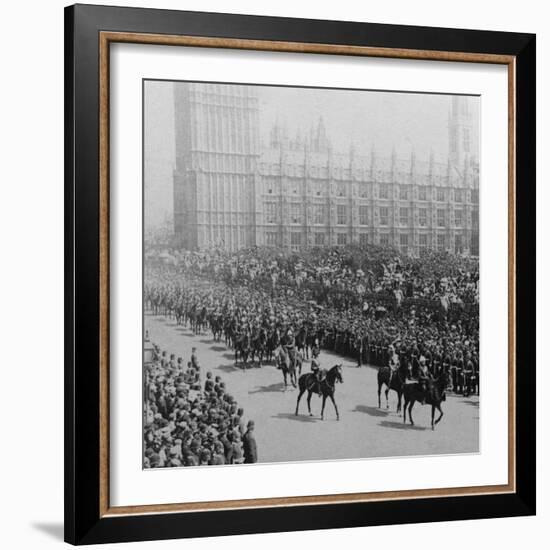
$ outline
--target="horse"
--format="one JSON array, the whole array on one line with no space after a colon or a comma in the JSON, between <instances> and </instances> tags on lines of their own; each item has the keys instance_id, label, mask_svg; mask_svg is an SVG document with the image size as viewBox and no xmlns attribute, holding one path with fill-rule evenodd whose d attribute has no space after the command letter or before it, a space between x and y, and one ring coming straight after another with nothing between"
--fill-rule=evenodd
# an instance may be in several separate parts
<instances>
[{"instance_id":1,"label":"horse","mask_svg":"<svg viewBox=\"0 0 550 550\"><path fill-rule=\"evenodd\" d=\"M236 330L236 325L234 320L225 319L223 326L223 329L225 344L228 348L233 348L234 344L234 338Z\"/></svg>"},{"instance_id":2,"label":"horse","mask_svg":"<svg viewBox=\"0 0 550 550\"><path fill-rule=\"evenodd\" d=\"M219 314L214 314L214 313L210 315L209 323L213 336L214 342L219 342L221 339L223 328L221 317Z\"/></svg>"},{"instance_id":3,"label":"horse","mask_svg":"<svg viewBox=\"0 0 550 550\"><path fill-rule=\"evenodd\" d=\"M195 334L201 334L202 330L206 326L208 313L207 310L206 306L203 306L199 313L197 313L195 320Z\"/></svg>"},{"instance_id":4,"label":"horse","mask_svg":"<svg viewBox=\"0 0 550 550\"><path fill-rule=\"evenodd\" d=\"M234 351L235 357L235 365L237 365L239 356L241 357L243 370L245 370L249 355L251 351L251 342L250 335L247 331L246 333L241 335L236 338L234 343L235 345Z\"/></svg>"},{"instance_id":5,"label":"horse","mask_svg":"<svg viewBox=\"0 0 550 550\"><path fill-rule=\"evenodd\" d=\"M252 360L256 355L258 358L258 366L261 367L262 361L265 358L267 358L267 334L265 328L262 327L259 331L257 335L253 340L252 345Z\"/></svg>"},{"instance_id":6,"label":"horse","mask_svg":"<svg viewBox=\"0 0 550 550\"><path fill-rule=\"evenodd\" d=\"M290 381L294 388L297 384L295 362L291 358L283 346L278 346L275 350L274 354L276 363L282 371L284 380L284 387L286 391L287 385L287 377L290 378Z\"/></svg>"},{"instance_id":7,"label":"horse","mask_svg":"<svg viewBox=\"0 0 550 550\"><path fill-rule=\"evenodd\" d=\"M307 341L307 337L308 331L306 326L302 326L295 338L295 345L298 351L305 350L305 355L306 359L308 358Z\"/></svg>"},{"instance_id":8,"label":"horse","mask_svg":"<svg viewBox=\"0 0 550 550\"><path fill-rule=\"evenodd\" d=\"M305 357L307 361L312 353L313 348L316 344L316 340L318 339L318 335L316 331L308 331L306 338L305 347Z\"/></svg>"},{"instance_id":9,"label":"horse","mask_svg":"<svg viewBox=\"0 0 550 550\"><path fill-rule=\"evenodd\" d=\"M377 374L378 388L378 407L381 408L381 390L384 385L386 386L385 392L386 404L386 408L389 409L388 395L390 390L394 390L397 394L398 400L396 412L400 413L402 404L403 386L407 376L406 368L404 365L400 365L394 372L391 367L387 366L380 367Z\"/></svg>"},{"instance_id":10,"label":"horse","mask_svg":"<svg viewBox=\"0 0 550 550\"><path fill-rule=\"evenodd\" d=\"M403 422L406 423L406 413L408 408L410 424L414 425L412 417L412 411L415 401L424 402L431 405L431 426L434 431L435 425L439 423L443 415L441 407L441 402L445 400L445 390L449 382L449 374L443 370L437 378L426 380L426 388L422 389L422 382L405 383L403 386L403 396L404 400L403 413ZM439 410L439 417L434 421L435 409Z\"/></svg>"},{"instance_id":11,"label":"horse","mask_svg":"<svg viewBox=\"0 0 550 550\"><path fill-rule=\"evenodd\" d=\"M196 334L196 316L197 318L196 304L193 304L192 306L188 308L186 313L186 317L189 322L191 330Z\"/></svg>"},{"instance_id":12,"label":"horse","mask_svg":"<svg viewBox=\"0 0 550 550\"><path fill-rule=\"evenodd\" d=\"M467 370L465 369L462 374L462 395L465 397L469 397L473 393L474 393L476 388L478 384L477 374L472 370Z\"/></svg>"},{"instance_id":13,"label":"horse","mask_svg":"<svg viewBox=\"0 0 550 550\"><path fill-rule=\"evenodd\" d=\"M292 349L289 355L292 361L293 361L295 370L297 370L298 374L301 375L302 373L302 367L304 358L302 353L296 349Z\"/></svg>"},{"instance_id":14,"label":"horse","mask_svg":"<svg viewBox=\"0 0 550 550\"><path fill-rule=\"evenodd\" d=\"M337 420L339 420L339 412L334 397L336 382L343 383L342 368L342 364L337 364L327 371L325 369L326 376L320 383L316 375L312 372L303 374L299 379L299 393L296 406L295 415L298 415L299 405L302 396L307 390L308 394L307 400L309 416L312 416L310 404L312 393L315 391L321 393L322 399L321 420L324 420L324 413L326 398L330 397L335 409Z\"/></svg>"},{"instance_id":15,"label":"horse","mask_svg":"<svg viewBox=\"0 0 550 550\"><path fill-rule=\"evenodd\" d=\"M270 361L274 353L280 345L281 337L279 329L274 329L268 339L267 348L267 359Z\"/></svg>"}]
</instances>

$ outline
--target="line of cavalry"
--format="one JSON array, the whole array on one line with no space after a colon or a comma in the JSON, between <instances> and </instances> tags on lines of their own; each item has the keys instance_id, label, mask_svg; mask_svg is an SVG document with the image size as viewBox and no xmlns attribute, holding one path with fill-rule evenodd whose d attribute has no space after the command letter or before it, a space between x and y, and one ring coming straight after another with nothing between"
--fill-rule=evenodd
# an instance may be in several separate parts
<instances>
[{"instance_id":1,"label":"line of cavalry","mask_svg":"<svg viewBox=\"0 0 550 550\"><path fill-rule=\"evenodd\" d=\"M312 395L316 393L322 398L321 419L323 419L327 397L333 404L338 421L340 418L335 398L336 383L343 383L342 364L338 364L327 370L318 369L302 374L303 362L311 359L314 366L326 333L322 327L313 330L304 323L295 336L290 328L283 332L278 326L269 330L264 326L257 327L254 333L241 327L235 318L225 318L220 312L209 312L205 306L200 308L195 305L187 309L160 308L156 303L149 303L153 315L174 316L178 325L189 326L196 336L210 330L216 343L224 341L225 345L234 351L234 365L240 364L244 371L250 366L274 363L282 371L285 391L289 381L293 387L299 389L295 412L297 416L301 397L307 392L308 415L312 416L310 403ZM380 366L377 374L378 390L378 405L381 409L381 391L385 388L386 409L389 409L388 395L391 389L397 394L397 414L403 413L403 423L407 418L407 410L410 424L414 425L412 410L415 402L431 405L431 426L433 430L443 417L441 404L446 398L446 390L451 386L451 373L443 370L433 377L426 368L420 369L421 373L413 376L411 363L399 362L398 356L394 354L388 366ZM465 397L471 393L478 382L473 373L464 373L462 384Z\"/></svg>"}]
</instances>

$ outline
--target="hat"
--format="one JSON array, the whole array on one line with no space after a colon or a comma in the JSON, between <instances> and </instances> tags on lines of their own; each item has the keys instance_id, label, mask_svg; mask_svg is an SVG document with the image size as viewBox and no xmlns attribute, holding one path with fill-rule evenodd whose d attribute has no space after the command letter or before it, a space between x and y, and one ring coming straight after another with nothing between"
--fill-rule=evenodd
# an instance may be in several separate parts
<instances>
[{"instance_id":1,"label":"hat","mask_svg":"<svg viewBox=\"0 0 550 550\"><path fill-rule=\"evenodd\" d=\"M247 428L253 428L255 426L255 422L253 420L249 420L247 424Z\"/></svg>"}]
</instances>

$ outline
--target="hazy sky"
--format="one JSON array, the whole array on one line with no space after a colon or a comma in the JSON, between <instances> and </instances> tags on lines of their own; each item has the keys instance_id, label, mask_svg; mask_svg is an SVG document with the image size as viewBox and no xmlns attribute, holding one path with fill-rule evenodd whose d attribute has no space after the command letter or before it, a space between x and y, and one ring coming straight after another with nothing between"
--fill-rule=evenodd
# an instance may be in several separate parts
<instances>
[{"instance_id":1,"label":"hazy sky","mask_svg":"<svg viewBox=\"0 0 550 550\"><path fill-rule=\"evenodd\" d=\"M289 88L273 86L257 86L260 102L260 134L266 142L270 130L276 120L287 126L289 137L293 138L299 129L305 135L322 115L329 136L336 151L347 151L352 143L358 153L369 153L373 144L378 155L390 156L393 146L399 158L409 158L413 147L419 160L428 159L432 150L436 161L446 162L448 157L448 117L452 96L440 95L354 90L339 90L311 88ZM156 225L172 215L172 176L175 162L173 86L187 85L182 83L148 81L145 87L145 169L146 223ZM479 120L479 99L471 97L470 101L474 120ZM473 143L478 143L477 128L474 127Z\"/></svg>"}]
</instances>

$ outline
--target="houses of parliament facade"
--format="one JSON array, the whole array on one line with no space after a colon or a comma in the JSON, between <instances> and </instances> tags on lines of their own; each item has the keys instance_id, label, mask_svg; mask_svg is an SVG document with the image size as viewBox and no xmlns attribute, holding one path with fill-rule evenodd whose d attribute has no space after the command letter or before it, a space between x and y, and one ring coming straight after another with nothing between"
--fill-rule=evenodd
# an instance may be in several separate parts
<instances>
[{"instance_id":1,"label":"houses of parliament facade","mask_svg":"<svg viewBox=\"0 0 550 550\"><path fill-rule=\"evenodd\" d=\"M479 176L477 152L473 145L473 117L466 99L457 95L450 98L449 119L449 158L447 163L436 163L433 158L417 158L413 152L408 159L397 158L396 153L383 157L373 150L367 155L359 155L352 147L345 153L334 151L321 117L305 134L289 137L282 125L274 124L267 143L262 144L259 126L259 98L256 86L195 83L176 83L174 87L175 110L176 164L174 172L174 229L177 243L187 249L223 248L232 251L251 246L276 246L294 250L304 247L344 245L354 243L393 246L405 254L418 255L427 250L437 250L478 256Z\"/></svg>"}]
</instances>

